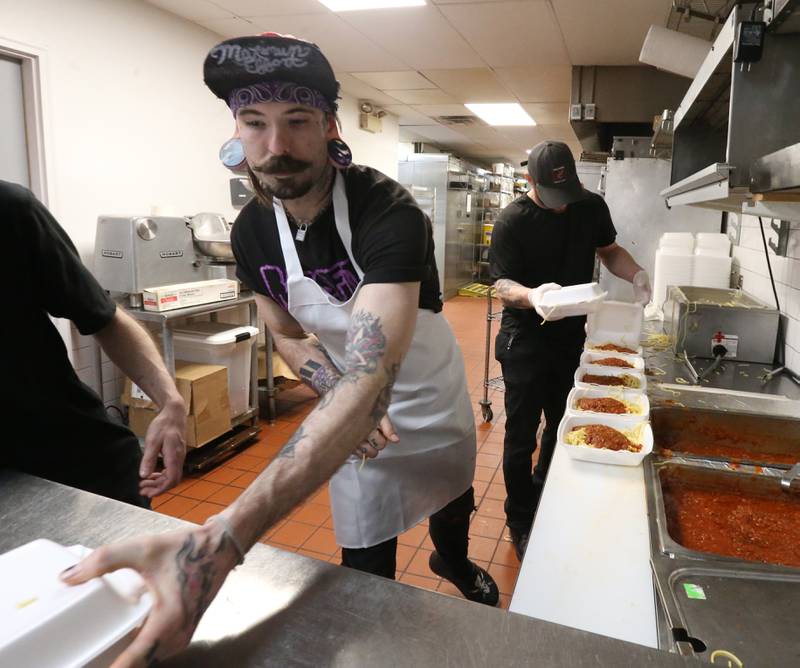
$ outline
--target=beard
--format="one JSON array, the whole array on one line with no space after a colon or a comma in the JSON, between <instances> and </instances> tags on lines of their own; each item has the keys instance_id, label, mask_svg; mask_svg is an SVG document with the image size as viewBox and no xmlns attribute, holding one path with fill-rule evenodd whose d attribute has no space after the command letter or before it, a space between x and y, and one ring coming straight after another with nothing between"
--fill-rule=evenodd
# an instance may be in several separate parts
<instances>
[{"instance_id":1,"label":"beard","mask_svg":"<svg viewBox=\"0 0 800 668\"><path fill-rule=\"evenodd\" d=\"M314 170L310 170L312 163L296 159L289 156L276 156L261 164L254 167L252 171L255 177L267 196L285 200L297 199L304 196L312 189L316 180ZM282 176L274 176L278 173Z\"/></svg>"}]
</instances>

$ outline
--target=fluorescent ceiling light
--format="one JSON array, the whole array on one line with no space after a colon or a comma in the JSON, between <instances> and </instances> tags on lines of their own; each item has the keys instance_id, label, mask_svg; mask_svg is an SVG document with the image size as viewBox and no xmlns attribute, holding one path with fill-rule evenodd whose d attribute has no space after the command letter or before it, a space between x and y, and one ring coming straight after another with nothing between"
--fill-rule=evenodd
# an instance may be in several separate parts
<instances>
[{"instance_id":1,"label":"fluorescent ceiling light","mask_svg":"<svg viewBox=\"0 0 800 668\"><path fill-rule=\"evenodd\" d=\"M534 119L517 103L487 104L468 104L464 105L476 115L490 125L495 126L532 126L536 125Z\"/></svg>"},{"instance_id":2,"label":"fluorescent ceiling light","mask_svg":"<svg viewBox=\"0 0 800 668\"><path fill-rule=\"evenodd\" d=\"M529 155L531 153L532 149L526 149L525 153Z\"/></svg>"},{"instance_id":3,"label":"fluorescent ceiling light","mask_svg":"<svg viewBox=\"0 0 800 668\"><path fill-rule=\"evenodd\" d=\"M320 2L332 11L337 12L360 10L395 8L418 6L422 6L426 4L425 0L320 0Z\"/></svg>"}]
</instances>

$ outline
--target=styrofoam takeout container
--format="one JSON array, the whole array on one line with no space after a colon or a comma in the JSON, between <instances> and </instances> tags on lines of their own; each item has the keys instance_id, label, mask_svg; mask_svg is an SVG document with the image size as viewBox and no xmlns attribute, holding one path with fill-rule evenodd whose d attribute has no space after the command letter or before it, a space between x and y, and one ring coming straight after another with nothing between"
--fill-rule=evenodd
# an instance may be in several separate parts
<instances>
[{"instance_id":1,"label":"styrofoam takeout container","mask_svg":"<svg viewBox=\"0 0 800 668\"><path fill-rule=\"evenodd\" d=\"M627 362L633 365L633 370L643 372L645 367L643 357L635 355L631 355L622 353L618 353L614 351L598 351L584 350L581 356L580 363L582 365L604 366L595 364L596 361L607 358L618 358ZM625 370L625 367L615 367L607 366L606 368Z\"/></svg>"},{"instance_id":2,"label":"styrofoam takeout container","mask_svg":"<svg viewBox=\"0 0 800 668\"><path fill-rule=\"evenodd\" d=\"M636 423L649 419L650 409L649 399L645 393L610 387L604 388L597 386L591 386L591 389L573 388L567 398L566 414L580 417L593 416L604 416L612 418L622 424ZM611 398L623 400L638 405L640 413L613 414L582 410L576 407L577 401L582 398Z\"/></svg>"},{"instance_id":3,"label":"styrofoam takeout container","mask_svg":"<svg viewBox=\"0 0 800 668\"><path fill-rule=\"evenodd\" d=\"M558 428L557 437L559 445L564 447L569 456L574 459L597 463L628 466L635 466L640 465L644 458L653 451L653 434L649 423L643 420L637 422L622 424L608 416L593 415L588 417L565 415ZM637 428L640 424L644 425L641 432L642 448L640 452L619 451L572 445L565 442L565 437L573 428L592 424L603 424L616 429L631 430Z\"/></svg>"},{"instance_id":4,"label":"styrofoam takeout container","mask_svg":"<svg viewBox=\"0 0 800 668\"><path fill-rule=\"evenodd\" d=\"M647 382L646 377L643 372L629 369L618 369L613 367L609 367L592 365L580 365L575 373L574 380L575 387L582 389L607 388L624 389L630 392L638 393L642 393L646 391ZM581 379L585 373L604 376L619 376L625 374L633 376L640 380L640 388L635 388L624 386L612 386L600 385L584 382Z\"/></svg>"},{"instance_id":5,"label":"styrofoam takeout container","mask_svg":"<svg viewBox=\"0 0 800 668\"><path fill-rule=\"evenodd\" d=\"M643 322L643 308L640 304L616 301L604 301L595 312L589 314L586 327L587 337L587 350L591 344L601 345L607 343L613 343L635 350L637 355L641 355L640 341Z\"/></svg>"},{"instance_id":6,"label":"styrofoam takeout container","mask_svg":"<svg viewBox=\"0 0 800 668\"><path fill-rule=\"evenodd\" d=\"M144 593L144 584L140 576L130 569L123 569L77 586L69 586L59 580L59 574L91 551L80 546L67 548L45 539L39 539L16 548L0 556L0 666L35 666L39 668L69 668L83 666L97 668L110 665L132 640L136 631L148 614L152 604L151 594Z\"/></svg>"},{"instance_id":7,"label":"styrofoam takeout container","mask_svg":"<svg viewBox=\"0 0 800 668\"><path fill-rule=\"evenodd\" d=\"M540 306L547 316L546 320L557 318L586 315L598 309L608 293L600 288L599 283L590 283L568 286L546 292L541 297Z\"/></svg>"}]
</instances>

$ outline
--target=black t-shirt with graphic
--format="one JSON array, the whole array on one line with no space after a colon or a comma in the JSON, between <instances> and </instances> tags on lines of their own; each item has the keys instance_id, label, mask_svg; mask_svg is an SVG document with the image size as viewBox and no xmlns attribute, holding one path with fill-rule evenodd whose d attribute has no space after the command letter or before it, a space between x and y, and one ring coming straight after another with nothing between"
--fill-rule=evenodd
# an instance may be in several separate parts
<instances>
[{"instance_id":1,"label":"black t-shirt with graphic","mask_svg":"<svg viewBox=\"0 0 800 668\"><path fill-rule=\"evenodd\" d=\"M493 229L490 251L490 267L492 280L507 278L528 287L534 287L551 282L566 286L592 282L596 249L615 243L616 233L607 205L599 195L591 194L588 198L572 204L561 214L539 207L526 195L521 196L501 211ZM585 317L570 317L542 324L542 318L532 309L519 309L504 307L501 328L508 333L524 331L535 338L573 342L584 338Z\"/></svg>"},{"instance_id":2,"label":"black t-shirt with graphic","mask_svg":"<svg viewBox=\"0 0 800 668\"><path fill-rule=\"evenodd\" d=\"M408 191L394 180L371 168L351 164L343 173L348 204L354 258L364 273L364 283L421 282L419 307L437 312L442 308L430 220L419 208ZM287 309L287 275L274 212L253 198L241 211L233 227L231 238L237 265L237 276L246 286L270 298L283 308ZM357 273L337 232L332 203L313 224L308 227L303 241L294 241L305 276L310 277L329 294L340 301L345 301L353 295L358 283ZM297 229L290 219L290 229L294 239Z\"/></svg>"}]
</instances>

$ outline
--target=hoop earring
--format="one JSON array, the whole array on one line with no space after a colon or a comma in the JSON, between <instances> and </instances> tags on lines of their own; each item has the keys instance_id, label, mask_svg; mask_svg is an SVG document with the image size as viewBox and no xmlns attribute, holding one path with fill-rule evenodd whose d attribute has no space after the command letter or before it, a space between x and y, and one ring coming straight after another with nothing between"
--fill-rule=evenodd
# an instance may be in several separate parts
<instances>
[{"instance_id":1,"label":"hoop earring","mask_svg":"<svg viewBox=\"0 0 800 668\"><path fill-rule=\"evenodd\" d=\"M329 158L334 167L341 169L348 167L352 162L352 153L348 145L341 138L334 138L329 140L327 146Z\"/></svg>"}]
</instances>

